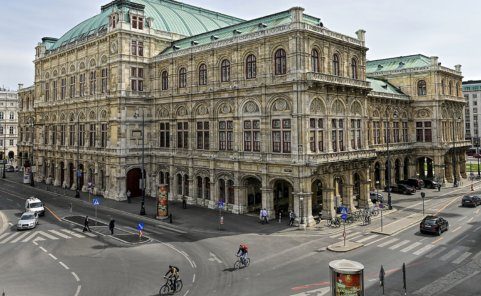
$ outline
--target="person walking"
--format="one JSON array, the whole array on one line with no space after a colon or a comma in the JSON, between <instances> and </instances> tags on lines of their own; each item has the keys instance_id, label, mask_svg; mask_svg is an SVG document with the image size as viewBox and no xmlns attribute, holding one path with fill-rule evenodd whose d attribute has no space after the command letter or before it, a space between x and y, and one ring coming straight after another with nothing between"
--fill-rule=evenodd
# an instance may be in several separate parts
<instances>
[{"instance_id":1,"label":"person walking","mask_svg":"<svg viewBox=\"0 0 481 296\"><path fill-rule=\"evenodd\" d=\"M182 205L183 209L186 209L187 207L187 203L185 195L182 195Z\"/></svg>"},{"instance_id":2,"label":"person walking","mask_svg":"<svg viewBox=\"0 0 481 296\"><path fill-rule=\"evenodd\" d=\"M89 226L89 218L90 217L86 216L84 221L84 225L83 232L84 232L88 230L90 233L91 231L91 230Z\"/></svg>"},{"instance_id":3,"label":"person walking","mask_svg":"<svg viewBox=\"0 0 481 296\"><path fill-rule=\"evenodd\" d=\"M112 217L109 223L109 229L111 233L111 235L114 235L115 221Z\"/></svg>"},{"instance_id":4,"label":"person walking","mask_svg":"<svg viewBox=\"0 0 481 296\"><path fill-rule=\"evenodd\" d=\"M127 202L130 203L131 203L131 194L130 190L127 190L126 194L127 196Z\"/></svg>"},{"instance_id":5,"label":"person walking","mask_svg":"<svg viewBox=\"0 0 481 296\"><path fill-rule=\"evenodd\" d=\"M266 209L265 208L261 210L261 223L264 224L268 224L268 214Z\"/></svg>"},{"instance_id":6,"label":"person walking","mask_svg":"<svg viewBox=\"0 0 481 296\"><path fill-rule=\"evenodd\" d=\"M289 226L293 226L294 225L295 215L292 209L291 211L290 209L289 214Z\"/></svg>"}]
</instances>

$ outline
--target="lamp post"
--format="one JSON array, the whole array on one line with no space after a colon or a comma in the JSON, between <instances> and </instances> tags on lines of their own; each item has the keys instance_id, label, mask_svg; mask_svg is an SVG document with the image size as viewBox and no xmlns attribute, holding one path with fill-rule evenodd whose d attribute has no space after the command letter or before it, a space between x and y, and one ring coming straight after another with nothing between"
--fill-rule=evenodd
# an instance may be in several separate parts
<instances>
[{"instance_id":1,"label":"lamp post","mask_svg":"<svg viewBox=\"0 0 481 296\"><path fill-rule=\"evenodd\" d=\"M480 158L479 151L480 143L480 139L478 136L476 139L476 155L477 161L478 167L477 165L478 177L480 177L481 176L480 171Z\"/></svg>"},{"instance_id":2,"label":"lamp post","mask_svg":"<svg viewBox=\"0 0 481 296\"><path fill-rule=\"evenodd\" d=\"M455 154L456 150L455 145L455 128L456 118L453 111L453 126L452 131L453 149L452 159L453 163L453 170L454 180L453 187L457 187L457 183L456 168L456 158Z\"/></svg>"},{"instance_id":3,"label":"lamp post","mask_svg":"<svg viewBox=\"0 0 481 296\"><path fill-rule=\"evenodd\" d=\"M390 127L389 122L387 122L387 129L386 133L387 139L386 144L387 142L387 166L388 192L388 210L392 210L391 190L391 175L390 156L390 152L389 148L390 140L390 132L391 128ZM397 120L397 113L396 110L393 114L393 118Z\"/></svg>"},{"instance_id":4,"label":"lamp post","mask_svg":"<svg viewBox=\"0 0 481 296\"><path fill-rule=\"evenodd\" d=\"M35 121L33 118L30 124L30 125L32 129L32 144L31 163L31 173L30 184L33 188L35 186L34 181L34 174L33 170L34 164L34 153L35 135Z\"/></svg>"},{"instance_id":5,"label":"lamp post","mask_svg":"<svg viewBox=\"0 0 481 296\"><path fill-rule=\"evenodd\" d=\"M300 224L302 225L304 224L303 209L303 203L304 197L302 196L299 198L300 202L300 211L301 219Z\"/></svg>"},{"instance_id":6,"label":"lamp post","mask_svg":"<svg viewBox=\"0 0 481 296\"><path fill-rule=\"evenodd\" d=\"M3 135L4 133L3 148L3 156L2 154L3 167L2 178L6 178L5 172L6 166L6 134L7 130L6 119L6 113L1 113L3 114L4 124ZM5 102L5 106L7 105Z\"/></svg>"},{"instance_id":7,"label":"lamp post","mask_svg":"<svg viewBox=\"0 0 481 296\"><path fill-rule=\"evenodd\" d=\"M141 204L140 215L144 215L146 214L145 209L145 190L144 161L144 141L145 139L144 134L145 122L144 109L142 109L142 143L141 172L141 183L142 199ZM135 112L134 117L134 118L138 118L140 114L136 113Z\"/></svg>"},{"instance_id":8,"label":"lamp post","mask_svg":"<svg viewBox=\"0 0 481 296\"><path fill-rule=\"evenodd\" d=\"M80 167L80 113L77 117L77 130L78 134L77 145L77 152L76 171L76 180L77 186L76 184L75 198L80 198L79 186L80 184L80 175L81 173L79 165Z\"/></svg>"}]
</instances>

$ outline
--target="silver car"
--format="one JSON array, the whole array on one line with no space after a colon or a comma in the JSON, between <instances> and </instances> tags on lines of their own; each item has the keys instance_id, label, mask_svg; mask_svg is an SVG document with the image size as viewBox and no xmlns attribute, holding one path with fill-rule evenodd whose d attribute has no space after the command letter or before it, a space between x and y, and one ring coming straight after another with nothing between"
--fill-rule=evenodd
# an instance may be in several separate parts
<instances>
[{"instance_id":1,"label":"silver car","mask_svg":"<svg viewBox=\"0 0 481 296\"><path fill-rule=\"evenodd\" d=\"M19 220L17 224L17 230L30 229L31 229L35 228L38 223L38 214L35 212L26 212L24 213L23 213Z\"/></svg>"}]
</instances>

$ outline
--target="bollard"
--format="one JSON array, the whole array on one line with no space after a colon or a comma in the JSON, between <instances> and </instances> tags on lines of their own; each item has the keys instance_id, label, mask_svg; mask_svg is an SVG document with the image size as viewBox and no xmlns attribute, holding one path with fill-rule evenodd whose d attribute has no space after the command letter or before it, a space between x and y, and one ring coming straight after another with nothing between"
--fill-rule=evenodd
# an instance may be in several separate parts
<instances>
[{"instance_id":1,"label":"bollard","mask_svg":"<svg viewBox=\"0 0 481 296\"><path fill-rule=\"evenodd\" d=\"M173 224L171 223L173 223L172 218L173 220L172 215L173 214L169 214L169 223Z\"/></svg>"},{"instance_id":2,"label":"bollard","mask_svg":"<svg viewBox=\"0 0 481 296\"><path fill-rule=\"evenodd\" d=\"M282 211L280 211L279 214L278 219L278 223L281 223L282 221Z\"/></svg>"},{"instance_id":3,"label":"bollard","mask_svg":"<svg viewBox=\"0 0 481 296\"><path fill-rule=\"evenodd\" d=\"M72 210L73 207L71 202L70 204L70 210L69 208L70 212L71 214L73 209Z\"/></svg>"}]
</instances>

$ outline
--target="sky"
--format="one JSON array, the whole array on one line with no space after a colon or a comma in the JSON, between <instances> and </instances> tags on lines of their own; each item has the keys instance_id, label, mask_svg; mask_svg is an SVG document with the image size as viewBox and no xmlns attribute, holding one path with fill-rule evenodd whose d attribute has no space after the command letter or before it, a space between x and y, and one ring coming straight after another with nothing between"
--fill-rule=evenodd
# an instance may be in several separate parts
<instances>
[{"instance_id":1,"label":"sky","mask_svg":"<svg viewBox=\"0 0 481 296\"><path fill-rule=\"evenodd\" d=\"M282 11L298 5L306 9L304 13L321 18L323 25L331 30L355 37L355 31L361 28L367 31L366 35L367 57L370 60L421 53L428 56L438 56L442 65L452 68L457 64L461 64L464 80L481 80L481 1L477 0L346 0L212 0L182 0L186 3L245 19L251 19ZM45 36L60 38L67 31L84 20L100 12L100 6L110 2L106 0L84 0L80 1L68 0L0 0L3 20L0 24L0 86L16 90L19 82L27 86L33 85L34 69L33 63L36 44Z\"/></svg>"}]
</instances>

